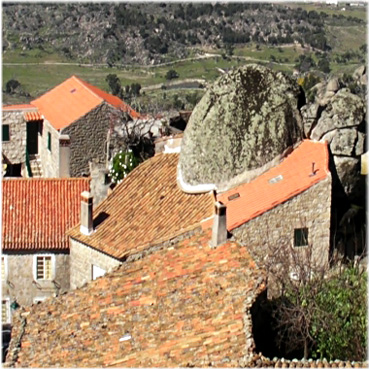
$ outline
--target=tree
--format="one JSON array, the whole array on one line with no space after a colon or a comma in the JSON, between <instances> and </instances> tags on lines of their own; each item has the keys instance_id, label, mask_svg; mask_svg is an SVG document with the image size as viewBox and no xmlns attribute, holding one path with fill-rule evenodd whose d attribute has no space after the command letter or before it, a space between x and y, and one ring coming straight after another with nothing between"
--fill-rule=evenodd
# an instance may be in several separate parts
<instances>
[{"instance_id":1,"label":"tree","mask_svg":"<svg viewBox=\"0 0 369 369\"><path fill-rule=\"evenodd\" d=\"M174 79L179 77L179 75L175 70L171 69L166 73L165 78L168 80Z\"/></svg>"},{"instance_id":2,"label":"tree","mask_svg":"<svg viewBox=\"0 0 369 369\"><path fill-rule=\"evenodd\" d=\"M327 58L323 57L324 58L319 59L318 64L318 68L325 73L329 73L331 71L330 66L330 64Z\"/></svg>"},{"instance_id":3,"label":"tree","mask_svg":"<svg viewBox=\"0 0 369 369\"><path fill-rule=\"evenodd\" d=\"M20 82L14 79L10 79L12 80L7 81L5 88L5 92L10 94L14 94L16 89L21 86Z\"/></svg>"},{"instance_id":4,"label":"tree","mask_svg":"<svg viewBox=\"0 0 369 369\"><path fill-rule=\"evenodd\" d=\"M121 151L116 154L113 159L112 165L109 172L109 175L112 179L112 183L120 183L128 174L130 172L139 164L139 160L135 156L130 148L127 152Z\"/></svg>"},{"instance_id":5,"label":"tree","mask_svg":"<svg viewBox=\"0 0 369 369\"><path fill-rule=\"evenodd\" d=\"M105 79L108 83L113 95L120 96L122 92L122 89L120 80L116 74L110 74L108 75L107 75L106 79Z\"/></svg>"}]
</instances>

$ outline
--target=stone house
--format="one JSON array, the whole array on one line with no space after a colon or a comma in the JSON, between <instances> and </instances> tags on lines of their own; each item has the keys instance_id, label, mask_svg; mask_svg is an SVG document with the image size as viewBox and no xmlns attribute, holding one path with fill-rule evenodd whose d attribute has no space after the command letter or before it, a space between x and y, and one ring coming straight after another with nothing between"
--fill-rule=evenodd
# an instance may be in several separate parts
<instances>
[{"instance_id":1,"label":"stone house","mask_svg":"<svg viewBox=\"0 0 369 369\"><path fill-rule=\"evenodd\" d=\"M329 168L329 155L327 143L308 140L304 140L286 157L278 164L248 183L244 183L222 193L216 195L217 200L226 206L226 217L227 229L237 241L246 246L256 260L266 265L270 257L269 262L289 262L291 266L290 274L292 278L298 278L297 271L292 269L302 256L307 258L311 268L323 268L329 266L332 254L332 235L334 231L331 218L332 204L332 178ZM201 225L205 228L211 226L212 221L208 220ZM278 255L272 260L273 253Z\"/></svg>"},{"instance_id":2,"label":"stone house","mask_svg":"<svg viewBox=\"0 0 369 369\"><path fill-rule=\"evenodd\" d=\"M43 176L48 177L77 177L89 173L89 162L94 159L100 162L106 162L111 141L111 135L115 124L120 120L116 118L123 111L125 119L137 118L141 116L117 97L107 93L75 76L73 76L33 101L28 106L16 105L8 107L3 107L3 153L10 161L15 160L25 163L25 147L28 151L28 154L37 159Z\"/></svg>"},{"instance_id":3,"label":"stone house","mask_svg":"<svg viewBox=\"0 0 369 369\"><path fill-rule=\"evenodd\" d=\"M142 163L128 175L96 209L92 210L92 196L86 193L82 200L82 205L87 209L82 214L81 223L69 231L71 263L70 270L70 280L72 289L80 286L100 276L113 269L125 261L140 258L153 250L167 246L176 239L185 237L199 227L202 220L208 218L213 215L214 198L211 193L190 195L180 190L176 181L176 172L179 157L178 153L164 154L160 153Z\"/></svg>"},{"instance_id":4,"label":"stone house","mask_svg":"<svg viewBox=\"0 0 369 369\"><path fill-rule=\"evenodd\" d=\"M86 178L68 179L43 179L39 178L19 179L14 178L2 180L2 289L2 315L3 323L11 321L10 306L15 301L20 305L28 305L43 300L48 297L57 295L68 290L70 285L69 278L69 240L65 233L67 229L77 223L80 216L80 193L90 189L90 180Z\"/></svg>"},{"instance_id":5,"label":"stone house","mask_svg":"<svg viewBox=\"0 0 369 369\"><path fill-rule=\"evenodd\" d=\"M115 270L73 291L46 301L41 305L21 310L16 314L9 351L5 365L13 367L153 367L247 367L255 353L255 345L252 335L253 325L251 308L265 289L265 274L256 265L246 249L236 242L228 241L214 248L209 247L210 232L197 231L183 239L174 241L170 247L157 249L145 257L125 262ZM22 332L22 325L27 327Z\"/></svg>"}]
</instances>

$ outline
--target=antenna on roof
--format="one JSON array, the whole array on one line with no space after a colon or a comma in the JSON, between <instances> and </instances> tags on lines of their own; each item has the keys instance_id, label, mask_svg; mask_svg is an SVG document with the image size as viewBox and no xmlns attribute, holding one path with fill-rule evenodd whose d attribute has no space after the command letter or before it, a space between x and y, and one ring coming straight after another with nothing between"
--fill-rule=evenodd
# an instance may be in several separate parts
<instances>
[{"instance_id":1,"label":"antenna on roof","mask_svg":"<svg viewBox=\"0 0 369 369\"><path fill-rule=\"evenodd\" d=\"M317 172L317 170L315 168L315 162L312 162L312 170L310 175L308 176L315 176Z\"/></svg>"}]
</instances>

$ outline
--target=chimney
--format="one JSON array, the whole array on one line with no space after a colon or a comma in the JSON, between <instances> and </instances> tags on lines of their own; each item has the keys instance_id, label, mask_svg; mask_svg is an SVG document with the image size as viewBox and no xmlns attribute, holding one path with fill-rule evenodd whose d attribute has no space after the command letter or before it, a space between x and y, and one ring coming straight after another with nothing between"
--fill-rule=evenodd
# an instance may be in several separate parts
<instances>
[{"instance_id":1,"label":"chimney","mask_svg":"<svg viewBox=\"0 0 369 369\"><path fill-rule=\"evenodd\" d=\"M215 201L215 212L212 231L212 236L211 247L213 247L214 248L223 243L226 242L227 238L226 213L226 207L227 206L222 203L217 201L216 203Z\"/></svg>"},{"instance_id":2,"label":"chimney","mask_svg":"<svg viewBox=\"0 0 369 369\"><path fill-rule=\"evenodd\" d=\"M66 178L70 177L70 139L69 135L61 135L59 138L59 177L62 178Z\"/></svg>"},{"instance_id":3,"label":"chimney","mask_svg":"<svg viewBox=\"0 0 369 369\"><path fill-rule=\"evenodd\" d=\"M81 207L80 224L81 222L80 228L80 232L85 235L90 235L93 231L93 196L87 191L83 191L81 195Z\"/></svg>"}]
</instances>

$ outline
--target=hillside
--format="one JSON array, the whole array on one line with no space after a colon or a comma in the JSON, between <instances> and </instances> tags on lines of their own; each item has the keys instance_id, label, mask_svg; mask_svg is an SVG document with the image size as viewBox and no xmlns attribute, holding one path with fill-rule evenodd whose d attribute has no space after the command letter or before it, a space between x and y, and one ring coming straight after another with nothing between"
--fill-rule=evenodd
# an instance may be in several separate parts
<instances>
[{"instance_id":1,"label":"hillside","mask_svg":"<svg viewBox=\"0 0 369 369\"><path fill-rule=\"evenodd\" d=\"M24 92L18 95L3 94L4 102L25 101L39 95L75 73L104 89L109 88L105 79L108 74L117 74L123 85L139 83L144 87L166 84L166 73L173 68L178 72L179 80L191 78L212 81L219 76L219 69L225 70L250 62L268 63L271 67L291 73L296 68L302 73L315 68L326 73L330 70L351 72L359 65L365 63L366 51L366 7L336 8L311 4L194 3L4 3L3 8L3 91L8 80L13 79L20 81ZM174 95L172 90L165 95ZM183 95L182 90L177 93Z\"/></svg>"}]
</instances>

